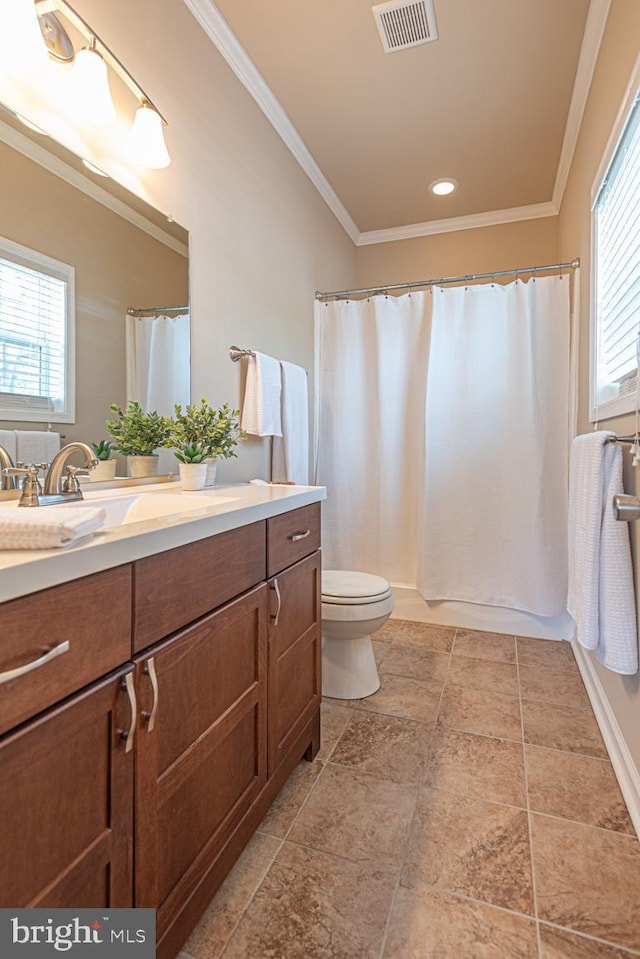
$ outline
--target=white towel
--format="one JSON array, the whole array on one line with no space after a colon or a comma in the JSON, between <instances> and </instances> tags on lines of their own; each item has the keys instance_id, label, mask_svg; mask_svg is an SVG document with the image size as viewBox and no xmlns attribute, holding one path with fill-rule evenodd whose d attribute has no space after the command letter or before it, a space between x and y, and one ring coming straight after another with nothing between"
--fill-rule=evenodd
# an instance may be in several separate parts
<instances>
[{"instance_id":1,"label":"white towel","mask_svg":"<svg viewBox=\"0 0 640 959\"><path fill-rule=\"evenodd\" d=\"M633 581L628 525L614 519L612 506L613 496L622 492L622 450L618 444L605 441L610 432L600 431L575 437L571 450L569 500L569 574L568 609L576 624L577 639L585 649L596 651L597 658L608 668L621 674L635 674L638 669L638 648Z\"/></svg>"},{"instance_id":2,"label":"white towel","mask_svg":"<svg viewBox=\"0 0 640 959\"><path fill-rule=\"evenodd\" d=\"M60 448L60 434L52 431L18 430L16 434L16 451L17 461L28 464L34 464L51 461Z\"/></svg>"},{"instance_id":3,"label":"white towel","mask_svg":"<svg viewBox=\"0 0 640 959\"><path fill-rule=\"evenodd\" d=\"M308 408L308 385L306 371L298 365L280 361L282 382L281 401L281 415L282 437L274 439L273 452L272 478L274 482L290 482L300 485L308 485L309 453Z\"/></svg>"},{"instance_id":4,"label":"white towel","mask_svg":"<svg viewBox=\"0 0 640 959\"><path fill-rule=\"evenodd\" d=\"M2 446L9 455L14 463L16 462L16 436L15 431L9 430L0 430L0 446Z\"/></svg>"},{"instance_id":5,"label":"white towel","mask_svg":"<svg viewBox=\"0 0 640 959\"><path fill-rule=\"evenodd\" d=\"M263 353L256 353L255 357L249 356L243 406L241 425L247 433L258 436L282 436L280 403L281 397L281 374L279 361Z\"/></svg>"},{"instance_id":6,"label":"white towel","mask_svg":"<svg viewBox=\"0 0 640 959\"><path fill-rule=\"evenodd\" d=\"M74 544L103 526L106 518L106 511L101 508L63 506L55 506L3 508L0 512L0 549L44 549L66 547Z\"/></svg>"}]
</instances>

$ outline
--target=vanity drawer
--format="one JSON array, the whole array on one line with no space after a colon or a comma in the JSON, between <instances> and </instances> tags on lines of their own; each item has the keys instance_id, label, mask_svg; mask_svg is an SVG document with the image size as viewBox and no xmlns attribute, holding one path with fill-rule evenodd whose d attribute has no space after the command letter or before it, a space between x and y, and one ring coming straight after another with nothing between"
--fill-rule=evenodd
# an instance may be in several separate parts
<instances>
[{"instance_id":1,"label":"vanity drawer","mask_svg":"<svg viewBox=\"0 0 640 959\"><path fill-rule=\"evenodd\" d=\"M134 605L134 652L138 652L160 639L189 624L265 579L266 559L266 523L262 521L139 560L134 565L135 596Z\"/></svg>"},{"instance_id":2,"label":"vanity drawer","mask_svg":"<svg viewBox=\"0 0 640 959\"><path fill-rule=\"evenodd\" d=\"M0 607L0 735L119 666L130 658L130 645L132 602L132 565L126 565L57 586L32 595L3 603Z\"/></svg>"},{"instance_id":3,"label":"vanity drawer","mask_svg":"<svg viewBox=\"0 0 640 959\"><path fill-rule=\"evenodd\" d=\"M273 517L267 521L267 537L268 549L267 576L271 577L301 559L317 550L320 546L320 526L321 514L319 502Z\"/></svg>"}]
</instances>

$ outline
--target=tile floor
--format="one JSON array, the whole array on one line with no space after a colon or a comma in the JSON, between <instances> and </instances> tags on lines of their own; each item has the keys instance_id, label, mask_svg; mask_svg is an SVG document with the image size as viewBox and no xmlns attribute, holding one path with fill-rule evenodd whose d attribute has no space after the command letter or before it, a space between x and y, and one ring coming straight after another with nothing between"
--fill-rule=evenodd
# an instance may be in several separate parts
<instances>
[{"instance_id":1,"label":"tile floor","mask_svg":"<svg viewBox=\"0 0 640 959\"><path fill-rule=\"evenodd\" d=\"M366 701L324 701L322 748L315 762L299 764L182 952L180 959L623 959L640 955L640 846L627 813L569 644L391 620L375 639L382 688Z\"/></svg>"}]
</instances>

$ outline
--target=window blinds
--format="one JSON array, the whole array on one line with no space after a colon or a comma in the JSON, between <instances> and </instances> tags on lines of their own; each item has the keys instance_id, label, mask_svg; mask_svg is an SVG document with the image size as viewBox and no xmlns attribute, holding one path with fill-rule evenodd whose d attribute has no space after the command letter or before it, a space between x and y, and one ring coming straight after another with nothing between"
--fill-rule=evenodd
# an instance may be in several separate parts
<instances>
[{"instance_id":1,"label":"window blinds","mask_svg":"<svg viewBox=\"0 0 640 959\"><path fill-rule=\"evenodd\" d=\"M635 374L639 366L640 298L640 98L636 99L623 134L595 203L596 231L596 306L598 326L598 400L611 396L611 387L616 385L618 395L635 387Z\"/></svg>"},{"instance_id":2,"label":"window blinds","mask_svg":"<svg viewBox=\"0 0 640 959\"><path fill-rule=\"evenodd\" d=\"M0 406L5 409L18 411L28 409L52 412L63 410L65 406L65 355L67 300L67 281L44 267L34 268L19 258L1 249L0 254Z\"/></svg>"}]
</instances>

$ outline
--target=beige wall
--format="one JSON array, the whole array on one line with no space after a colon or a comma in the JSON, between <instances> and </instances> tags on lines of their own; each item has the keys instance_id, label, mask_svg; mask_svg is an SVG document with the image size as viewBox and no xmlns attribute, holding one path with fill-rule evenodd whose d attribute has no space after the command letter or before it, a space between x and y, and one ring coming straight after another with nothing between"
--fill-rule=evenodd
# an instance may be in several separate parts
<instances>
[{"instance_id":1,"label":"beige wall","mask_svg":"<svg viewBox=\"0 0 640 959\"><path fill-rule=\"evenodd\" d=\"M590 258L590 219L591 189L605 148L639 51L640 23L640 3L636 0L612 0L611 8L559 218L559 248L561 257L579 256L581 260L581 303L579 401L579 432L586 432L592 427L588 420L589 401ZM636 765L640 770L640 680L638 676L622 677L601 667L593 656L593 662ZM610 419L600 425L623 433L633 431L633 416ZM638 524L633 524L631 528L636 570L636 594L640 595ZM638 494L640 490L637 474L629 465L629 458L626 454L626 491Z\"/></svg>"},{"instance_id":2,"label":"beige wall","mask_svg":"<svg viewBox=\"0 0 640 959\"><path fill-rule=\"evenodd\" d=\"M192 331L192 397L207 396L214 403L240 403L241 366L230 361L228 354L230 344L261 350L300 364L313 373L313 291L351 285L355 278L355 247L286 147L180 0L110 0L78 0L73 5L116 52L168 118L167 140L173 163L166 171L149 172L145 179L146 198L184 225L190 232ZM269 442L255 439L244 443L238 459L223 463L219 471L221 480L269 476Z\"/></svg>"},{"instance_id":3,"label":"beige wall","mask_svg":"<svg viewBox=\"0 0 640 959\"><path fill-rule=\"evenodd\" d=\"M551 217L502 225L361 247L357 251L357 283L358 287L484 272L553 263L557 257L557 218Z\"/></svg>"},{"instance_id":4,"label":"beige wall","mask_svg":"<svg viewBox=\"0 0 640 959\"><path fill-rule=\"evenodd\" d=\"M109 403L125 401L125 312L129 306L182 305L188 302L188 260L5 144L0 142L0 235L73 266L75 271L76 321L76 423L54 424L67 438L93 442L106 437L105 420L109 414ZM8 423L2 420L1 428L34 429L46 428L46 423Z\"/></svg>"}]
</instances>

